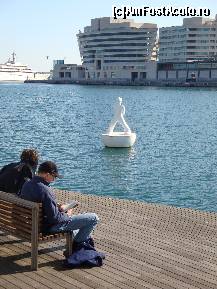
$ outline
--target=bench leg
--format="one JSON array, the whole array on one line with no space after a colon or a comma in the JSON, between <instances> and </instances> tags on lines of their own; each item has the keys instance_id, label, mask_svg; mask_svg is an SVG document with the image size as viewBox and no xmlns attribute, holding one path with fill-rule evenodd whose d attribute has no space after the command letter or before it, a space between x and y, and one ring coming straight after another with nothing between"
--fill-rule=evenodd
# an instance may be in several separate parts
<instances>
[{"instance_id":1,"label":"bench leg","mask_svg":"<svg viewBox=\"0 0 217 289\"><path fill-rule=\"evenodd\" d=\"M34 207L32 211L32 227L31 244L31 269L33 270L37 270L38 268L38 223L39 213L39 209L38 207Z\"/></svg>"},{"instance_id":2,"label":"bench leg","mask_svg":"<svg viewBox=\"0 0 217 289\"><path fill-rule=\"evenodd\" d=\"M69 256L72 254L72 244L73 240L72 233L67 233L66 240L66 255Z\"/></svg>"},{"instance_id":3,"label":"bench leg","mask_svg":"<svg viewBox=\"0 0 217 289\"><path fill-rule=\"evenodd\" d=\"M38 242L32 242L31 247L31 268L32 270L36 270L37 272L38 266Z\"/></svg>"}]
</instances>

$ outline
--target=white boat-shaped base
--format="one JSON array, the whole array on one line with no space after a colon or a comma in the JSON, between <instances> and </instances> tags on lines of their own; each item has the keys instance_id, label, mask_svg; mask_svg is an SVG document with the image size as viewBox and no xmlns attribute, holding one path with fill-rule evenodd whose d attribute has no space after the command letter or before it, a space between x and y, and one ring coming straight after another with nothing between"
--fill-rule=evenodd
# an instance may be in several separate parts
<instances>
[{"instance_id":1,"label":"white boat-shaped base","mask_svg":"<svg viewBox=\"0 0 217 289\"><path fill-rule=\"evenodd\" d=\"M102 138L103 144L107 147L119 147L119 148L123 147L123 148L127 147L131 147L135 143L136 137L136 133L117 132L113 132L109 134L102 134Z\"/></svg>"}]
</instances>

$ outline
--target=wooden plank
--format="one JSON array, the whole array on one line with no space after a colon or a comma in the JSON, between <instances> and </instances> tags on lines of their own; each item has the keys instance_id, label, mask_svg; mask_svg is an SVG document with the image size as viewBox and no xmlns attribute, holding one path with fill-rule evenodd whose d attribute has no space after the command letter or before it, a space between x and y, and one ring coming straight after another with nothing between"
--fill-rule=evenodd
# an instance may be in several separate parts
<instances>
[{"instance_id":1,"label":"wooden plank","mask_svg":"<svg viewBox=\"0 0 217 289\"><path fill-rule=\"evenodd\" d=\"M9 224L9 225L11 224L15 226L18 225L16 226L24 225L25 228L28 229L30 228L31 230L32 222L31 220L28 220L28 223L24 218L22 223L22 220L17 219L17 216L16 215L12 217L13 216L6 216L8 215L1 216L0 214L0 222L2 222L4 224Z\"/></svg>"},{"instance_id":2,"label":"wooden plank","mask_svg":"<svg viewBox=\"0 0 217 289\"><path fill-rule=\"evenodd\" d=\"M33 208L26 208L25 205L15 204L17 203L9 202L7 200L7 202L1 199L0 205L0 209L2 210L11 211L9 212L14 211L15 211L25 214L30 215L31 213L31 209ZM1 193L0 196L1 198Z\"/></svg>"},{"instance_id":3,"label":"wooden plank","mask_svg":"<svg viewBox=\"0 0 217 289\"><path fill-rule=\"evenodd\" d=\"M33 287L27 283L21 280L20 280L13 275L4 275L0 277L2 278L0 279L2 279L11 283L11 287L10 287L11 289L13 288L28 289L26 288L31 289L35 288Z\"/></svg>"},{"instance_id":4,"label":"wooden plank","mask_svg":"<svg viewBox=\"0 0 217 289\"><path fill-rule=\"evenodd\" d=\"M29 240L31 239L31 235L29 234L24 233L26 232L21 231L21 232L17 230L17 229L13 227L9 227L9 226L7 227L3 226L0 222L0 231L1 229L5 231L3 232L9 232L7 233L12 234L18 237L21 237L23 239Z\"/></svg>"},{"instance_id":5,"label":"wooden plank","mask_svg":"<svg viewBox=\"0 0 217 289\"><path fill-rule=\"evenodd\" d=\"M45 288L54 289L54 288L57 289L62 289L65 287L62 287L55 282L55 277L52 282L51 280L47 278L46 274L47 273L43 274L45 272L42 272L38 271L40 272L35 273L37 272L31 272L31 274L29 274L30 278L34 281L42 284ZM24 273L24 277L26 281L26 275L29 273Z\"/></svg>"},{"instance_id":6,"label":"wooden plank","mask_svg":"<svg viewBox=\"0 0 217 289\"><path fill-rule=\"evenodd\" d=\"M30 227L23 225L15 220L15 218L12 222L12 220L5 219L0 217L0 226L1 226L3 230L8 230L16 234L17 231L22 234L23 233L25 235L31 235L31 225Z\"/></svg>"},{"instance_id":7,"label":"wooden plank","mask_svg":"<svg viewBox=\"0 0 217 289\"><path fill-rule=\"evenodd\" d=\"M34 288L41 289L45 288L44 285L43 281L45 280L42 279L38 280L40 279L35 280L35 278L32 278L33 273L29 278L28 273L29 272L24 272L26 273L15 273L13 276L17 279L21 281L23 281L27 284L29 284L25 287L28 289L29 288Z\"/></svg>"},{"instance_id":8,"label":"wooden plank","mask_svg":"<svg viewBox=\"0 0 217 289\"><path fill-rule=\"evenodd\" d=\"M38 204L22 199L15 195L8 193L0 191L0 199L5 201L7 202L11 202L18 205L23 206L27 208L39 207L38 206Z\"/></svg>"},{"instance_id":9,"label":"wooden plank","mask_svg":"<svg viewBox=\"0 0 217 289\"><path fill-rule=\"evenodd\" d=\"M15 285L9 281L6 280L0 277L0 288L2 289L6 289L21 288L17 286L15 288ZM31 287L28 289L33 289Z\"/></svg>"},{"instance_id":10,"label":"wooden plank","mask_svg":"<svg viewBox=\"0 0 217 289\"><path fill-rule=\"evenodd\" d=\"M11 210L11 212L4 210L5 211L1 210L3 211L0 210L0 217L4 219L4 218L10 220L8 221L15 220L18 222L21 222L25 224L26 222L26 224L30 224L31 226L31 216L27 216L21 213L17 214L16 211L12 212Z\"/></svg>"},{"instance_id":11,"label":"wooden plank","mask_svg":"<svg viewBox=\"0 0 217 289\"><path fill-rule=\"evenodd\" d=\"M61 289L65 288L69 289L73 288L74 289L80 289L80 287L77 287L75 283L72 279L68 282L58 277L54 274L50 274L50 272L43 269L44 270L42 270L36 273L39 275L39 276L45 278L47 283L49 284L53 283L54 284L52 288L59 289L57 288ZM46 284L45 282L44 284Z\"/></svg>"},{"instance_id":12,"label":"wooden plank","mask_svg":"<svg viewBox=\"0 0 217 289\"><path fill-rule=\"evenodd\" d=\"M76 287L74 288L85 289L89 289L90 287L90 286L85 284L81 282L79 282L74 278L71 277L71 274L70 276L64 273L64 270L63 272L59 271L55 271L53 270L49 267L43 267L43 269L42 270L50 274L51 277L55 275L57 277L62 280L63 280L69 284L70 288L70 289Z\"/></svg>"}]
</instances>

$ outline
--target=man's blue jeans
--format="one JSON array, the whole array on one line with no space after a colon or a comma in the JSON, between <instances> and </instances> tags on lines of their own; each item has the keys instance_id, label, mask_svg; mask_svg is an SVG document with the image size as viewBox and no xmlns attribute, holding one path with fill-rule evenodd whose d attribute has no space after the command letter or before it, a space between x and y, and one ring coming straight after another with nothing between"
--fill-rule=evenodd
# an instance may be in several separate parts
<instances>
[{"instance_id":1,"label":"man's blue jeans","mask_svg":"<svg viewBox=\"0 0 217 289\"><path fill-rule=\"evenodd\" d=\"M98 216L94 213L82 213L84 214L80 214L71 216L69 221L64 223L54 225L49 228L48 233L68 232L72 232L74 235L74 241L78 242L83 242L87 240L90 236L91 233L95 227L99 220Z\"/></svg>"}]
</instances>

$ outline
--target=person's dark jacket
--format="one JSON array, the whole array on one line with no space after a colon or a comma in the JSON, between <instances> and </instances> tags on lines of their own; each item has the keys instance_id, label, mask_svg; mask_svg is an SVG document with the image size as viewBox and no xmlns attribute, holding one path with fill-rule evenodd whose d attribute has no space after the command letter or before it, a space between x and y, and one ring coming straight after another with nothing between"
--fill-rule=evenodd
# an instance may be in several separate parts
<instances>
[{"instance_id":1,"label":"person's dark jacket","mask_svg":"<svg viewBox=\"0 0 217 289\"><path fill-rule=\"evenodd\" d=\"M80 243L73 242L73 251L72 255L67 258L64 263L65 266L70 268L87 267L98 267L103 265L103 259L105 259L105 254L96 250L94 246L94 242L92 238L89 238L87 241Z\"/></svg>"},{"instance_id":2,"label":"person's dark jacket","mask_svg":"<svg viewBox=\"0 0 217 289\"><path fill-rule=\"evenodd\" d=\"M43 217L43 231L46 232L46 231L50 226L66 222L70 220L69 216L65 213L59 211L55 198L55 196L52 190L49 186L49 183L48 183L42 178L38 176L34 176L30 181L26 182L22 188L20 196L22 198L33 202L42 203Z\"/></svg>"},{"instance_id":3,"label":"person's dark jacket","mask_svg":"<svg viewBox=\"0 0 217 289\"><path fill-rule=\"evenodd\" d=\"M18 194L26 180L30 179L33 177L33 173L31 168L30 165L29 165L25 163L20 162L16 163L11 163L3 167L0 171L0 191L8 192L9 193Z\"/></svg>"}]
</instances>

